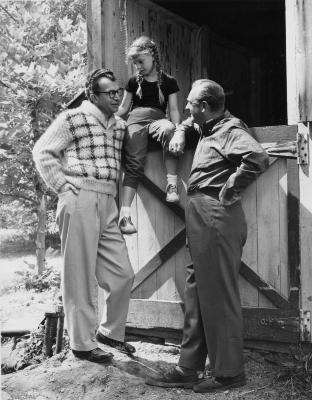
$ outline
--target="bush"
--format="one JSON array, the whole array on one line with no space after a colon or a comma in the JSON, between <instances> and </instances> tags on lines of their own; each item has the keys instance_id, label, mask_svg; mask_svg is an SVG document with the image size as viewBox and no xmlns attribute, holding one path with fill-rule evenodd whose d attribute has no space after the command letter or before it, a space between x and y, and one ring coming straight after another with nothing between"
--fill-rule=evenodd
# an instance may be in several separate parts
<instances>
[{"instance_id":1,"label":"bush","mask_svg":"<svg viewBox=\"0 0 312 400\"><path fill-rule=\"evenodd\" d=\"M55 270L52 266L46 266L42 274L40 275L35 272L35 265L27 263L29 269L25 271L19 271L15 273L20 277L18 284L14 287L17 289L24 288L27 290L31 290L32 288L36 292L42 292L49 289L54 288L60 288L61 279L60 272Z\"/></svg>"}]
</instances>

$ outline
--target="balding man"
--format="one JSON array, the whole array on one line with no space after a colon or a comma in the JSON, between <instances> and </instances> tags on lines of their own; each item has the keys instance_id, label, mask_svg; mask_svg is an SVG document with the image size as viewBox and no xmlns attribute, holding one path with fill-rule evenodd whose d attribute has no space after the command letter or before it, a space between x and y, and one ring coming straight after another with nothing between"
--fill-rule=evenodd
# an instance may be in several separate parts
<instances>
[{"instance_id":1,"label":"balding man","mask_svg":"<svg viewBox=\"0 0 312 400\"><path fill-rule=\"evenodd\" d=\"M215 82L207 79L202 79L194 82L188 97L186 108L192 116L179 127L170 144L171 151L180 152L184 147L184 133L195 129L200 135L193 161L188 183L188 199L186 207L186 226L188 242L193 265L188 267L185 290L185 321L179 363L173 370L157 379L147 379L147 384L168 387L177 387L192 388L196 392L202 393L239 387L246 384L243 351L243 323L238 282L242 251L247 235L247 227L240 199L242 191L261 173L268 167L268 156L255 139L250 136L247 126L224 109L225 97L223 88ZM196 371L204 371L207 354L208 355L212 377L200 381Z\"/></svg>"}]
</instances>

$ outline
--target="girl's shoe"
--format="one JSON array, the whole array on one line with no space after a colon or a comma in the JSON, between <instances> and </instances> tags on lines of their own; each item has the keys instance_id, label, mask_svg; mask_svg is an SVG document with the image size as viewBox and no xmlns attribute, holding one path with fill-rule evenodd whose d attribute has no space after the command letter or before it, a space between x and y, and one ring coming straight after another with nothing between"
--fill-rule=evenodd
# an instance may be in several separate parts
<instances>
[{"instance_id":1,"label":"girl's shoe","mask_svg":"<svg viewBox=\"0 0 312 400\"><path fill-rule=\"evenodd\" d=\"M178 190L176 185L168 184L166 188L166 201L168 202L175 203L179 202L180 197L178 193Z\"/></svg>"}]
</instances>

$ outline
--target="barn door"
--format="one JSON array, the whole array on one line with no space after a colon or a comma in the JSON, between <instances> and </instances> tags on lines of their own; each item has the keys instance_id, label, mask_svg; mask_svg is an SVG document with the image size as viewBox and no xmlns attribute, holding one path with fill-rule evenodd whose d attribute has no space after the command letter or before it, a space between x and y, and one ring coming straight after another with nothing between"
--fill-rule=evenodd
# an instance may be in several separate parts
<instances>
[{"instance_id":1,"label":"barn door","mask_svg":"<svg viewBox=\"0 0 312 400\"><path fill-rule=\"evenodd\" d=\"M248 239L244 249L240 274L240 287L244 319L245 339L276 341L281 342L298 342L302 340L310 340L308 325L304 329L304 321L310 317L299 309L300 280L299 273L299 189L296 140L297 134L297 126L273 126L275 127L253 128L252 133L267 150L270 156L270 168L253 183L245 192L242 200L248 223ZM179 205L165 203L165 174L161 152L149 152L144 178L132 207L134 221L138 228L138 233L126 238L131 261L136 273L128 319L128 331L139 331L149 335L164 337L176 336L183 326L183 290L185 279L185 266L191 262L185 242L184 207L186 196L185 189L194 151L188 149L180 161L180 185L181 201Z\"/></svg>"}]
</instances>

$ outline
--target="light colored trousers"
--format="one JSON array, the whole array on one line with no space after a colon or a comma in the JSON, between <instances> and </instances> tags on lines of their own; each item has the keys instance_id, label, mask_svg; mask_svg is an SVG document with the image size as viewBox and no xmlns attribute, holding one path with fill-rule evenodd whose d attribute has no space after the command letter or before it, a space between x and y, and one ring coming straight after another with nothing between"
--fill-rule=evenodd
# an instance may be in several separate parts
<instances>
[{"instance_id":1,"label":"light colored trousers","mask_svg":"<svg viewBox=\"0 0 312 400\"><path fill-rule=\"evenodd\" d=\"M117 225L118 217L118 211L114 197L111 195L80 189L79 194L75 195L71 190L60 194L57 209L56 218L61 238L61 246L64 263L62 275L62 289L66 323L72 350L88 351L97 347L95 336L97 325L98 284L104 291L104 308L101 322L98 331L104 335L120 341L124 341L126 319L128 311L130 294L134 275L129 259L125 242Z\"/></svg>"}]
</instances>

